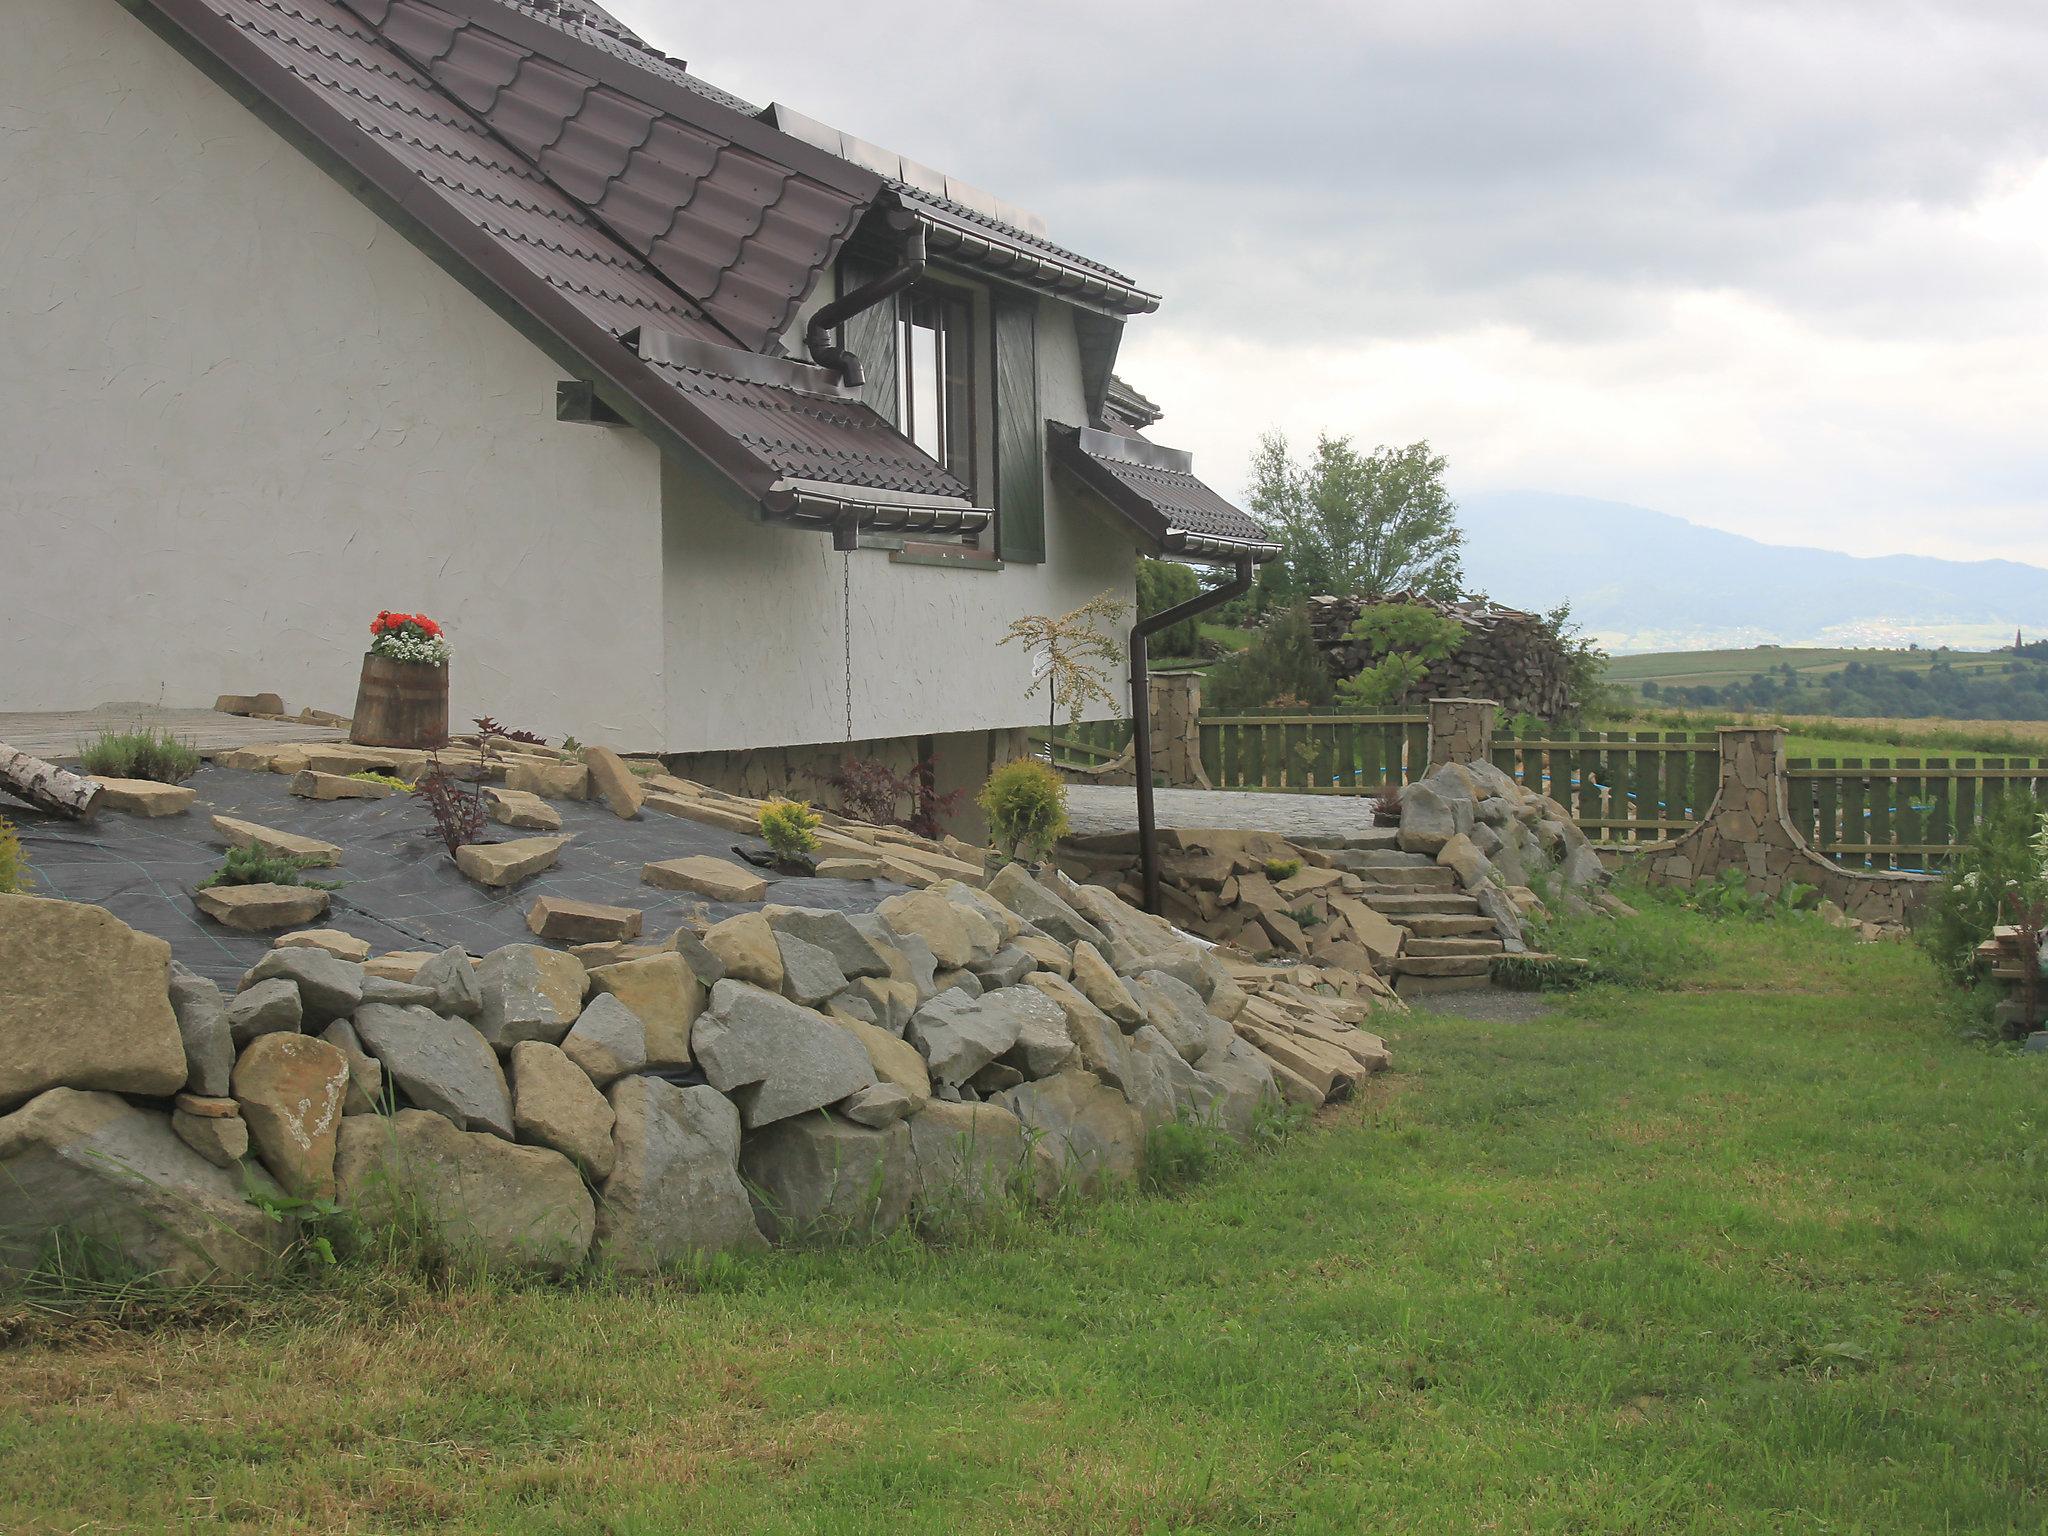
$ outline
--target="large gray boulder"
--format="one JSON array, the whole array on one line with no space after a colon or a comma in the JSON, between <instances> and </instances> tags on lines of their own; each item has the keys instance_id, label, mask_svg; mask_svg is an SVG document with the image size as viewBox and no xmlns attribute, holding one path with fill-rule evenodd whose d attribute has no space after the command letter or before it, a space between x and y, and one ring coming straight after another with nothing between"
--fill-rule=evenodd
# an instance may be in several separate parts
<instances>
[{"instance_id":1,"label":"large gray boulder","mask_svg":"<svg viewBox=\"0 0 2048 1536\"><path fill-rule=\"evenodd\" d=\"M214 1277L245 1278L264 1270L297 1235L293 1221L274 1222L245 1196L245 1178L258 1191L280 1199L282 1194L261 1170L217 1167L177 1137L167 1114L140 1109L113 1093L51 1088L0 1121L0 1272L19 1273L32 1268L55 1246L75 1265L83 1259L107 1262L178 1285Z\"/></svg>"},{"instance_id":2,"label":"large gray boulder","mask_svg":"<svg viewBox=\"0 0 2048 1536\"><path fill-rule=\"evenodd\" d=\"M270 950L241 980L241 991L272 978L288 978L300 992L305 1023L317 1029L333 1019L351 1016L362 1002L364 972L361 964L341 959L313 946Z\"/></svg>"},{"instance_id":3,"label":"large gray boulder","mask_svg":"<svg viewBox=\"0 0 2048 1536\"><path fill-rule=\"evenodd\" d=\"M1116 1186L1135 1183L1142 1167L1146 1133L1143 1117L1118 1090L1107 1086L1091 1072L1075 1068L1010 1090L991 1101L1015 1113L1026 1130L1037 1132L1041 1142L1066 1176L1085 1193L1098 1194Z\"/></svg>"},{"instance_id":4,"label":"large gray boulder","mask_svg":"<svg viewBox=\"0 0 2048 1536\"><path fill-rule=\"evenodd\" d=\"M772 1242L808 1244L863 1239L892 1232L907 1215L914 1190L910 1129L900 1121L878 1130L830 1114L814 1113L786 1119L744 1139L739 1169L751 1192L759 1228Z\"/></svg>"},{"instance_id":5,"label":"large gray boulder","mask_svg":"<svg viewBox=\"0 0 2048 1536\"><path fill-rule=\"evenodd\" d=\"M1196 990L1172 975L1157 970L1145 972L1131 982L1131 989L1144 1011L1148 1023L1158 1030L1187 1062L1198 1066L1206 1056L1234 1036L1230 1024L1210 1014Z\"/></svg>"},{"instance_id":6,"label":"large gray boulder","mask_svg":"<svg viewBox=\"0 0 2048 1536\"><path fill-rule=\"evenodd\" d=\"M533 945L515 944L487 953L475 970L481 999L475 1027L494 1048L505 1053L519 1040L534 1039L559 1044L580 1015L587 986L587 971L575 956Z\"/></svg>"},{"instance_id":7,"label":"large gray boulder","mask_svg":"<svg viewBox=\"0 0 2048 1536\"><path fill-rule=\"evenodd\" d=\"M348 1078L343 1107L344 1116L381 1113L386 1109L384 1076L381 1064L365 1050L350 1021L337 1019L322 1031L320 1038L340 1051L348 1063Z\"/></svg>"},{"instance_id":8,"label":"large gray boulder","mask_svg":"<svg viewBox=\"0 0 2048 1536\"><path fill-rule=\"evenodd\" d=\"M980 1000L981 1006L1005 1009L1017 1017L1019 1026L1016 1040L1001 1058L1029 1078L1041 1078L1061 1071L1077 1062L1078 1051L1061 1005L1035 987L1019 985L988 992Z\"/></svg>"},{"instance_id":9,"label":"large gray boulder","mask_svg":"<svg viewBox=\"0 0 2048 1536\"><path fill-rule=\"evenodd\" d=\"M134 932L102 908L52 899L0 895L0 1111L57 1085L166 1097L182 1089L189 1073L185 1049L168 991L170 952L165 940Z\"/></svg>"},{"instance_id":10,"label":"large gray boulder","mask_svg":"<svg viewBox=\"0 0 2048 1536\"><path fill-rule=\"evenodd\" d=\"M890 961L876 941L845 913L829 910L798 908L769 904L761 912L775 932L805 941L827 952L846 978L889 976L891 970Z\"/></svg>"},{"instance_id":11,"label":"large gray boulder","mask_svg":"<svg viewBox=\"0 0 2048 1536\"><path fill-rule=\"evenodd\" d=\"M710 1085L732 1098L749 1130L832 1104L876 1080L866 1049L847 1029L786 999L744 982L728 979L714 987L710 1007L697 1021L692 1034L692 1050Z\"/></svg>"},{"instance_id":12,"label":"large gray boulder","mask_svg":"<svg viewBox=\"0 0 2048 1536\"><path fill-rule=\"evenodd\" d=\"M1460 833L1469 833L1474 823L1473 805L1470 799L1456 795L1430 780L1426 779L1402 788L1400 795L1400 822L1398 841L1402 851L1436 854Z\"/></svg>"},{"instance_id":13,"label":"large gray boulder","mask_svg":"<svg viewBox=\"0 0 2048 1536\"><path fill-rule=\"evenodd\" d=\"M626 1273L654 1274L708 1252L757 1250L766 1246L737 1170L741 1137L741 1118L732 1104L710 1086L680 1088L655 1078L634 1075L614 1084L608 1097L616 1116L614 1172L604 1182L597 1223L597 1252L602 1259Z\"/></svg>"},{"instance_id":14,"label":"large gray boulder","mask_svg":"<svg viewBox=\"0 0 2048 1536\"><path fill-rule=\"evenodd\" d=\"M1028 951L1013 943L1003 946L988 962L973 967L973 973L987 991L1019 985L1030 974L1038 968L1038 962Z\"/></svg>"},{"instance_id":15,"label":"large gray boulder","mask_svg":"<svg viewBox=\"0 0 2048 1536\"><path fill-rule=\"evenodd\" d=\"M988 884L988 894L1022 919L1068 947L1084 942L1100 946L1104 938L1102 930L1082 915L1065 899L1035 879L1020 865L1012 863L1004 866Z\"/></svg>"},{"instance_id":16,"label":"large gray boulder","mask_svg":"<svg viewBox=\"0 0 2048 1536\"><path fill-rule=\"evenodd\" d=\"M1223 1048L1211 1051L1201 1062L1200 1074L1216 1086L1216 1095L1211 1109L1224 1129L1239 1139L1250 1137L1261 1111L1279 1108L1283 1095L1269 1063L1252 1045L1233 1034Z\"/></svg>"},{"instance_id":17,"label":"large gray boulder","mask_svg":"<svg viewBox=\"0 0 2048 1536\"><path fill-rule=\"evenodd\" d=\"M170 964L169 996L185 1051L188 1073L185 1091L206 1098L226 1098L235 1057L235 1047L228 1018L226 1001L217 983L190 971L173 959Z\"/></svg>"},{"instance_id":18,"label":"large gray boulder","mask_svg":"<svg viewBox=\"0 0 2048 1536\"><path fill-rule=\"evenodd\" d=\"M423 1008L400 1008L368 1003L359 1009L353 1021L357 1036L412 1106L435 1111L464 1129L486 1131L511 1141L515 1135L510 1092L498 1057L478 1031L464 1020L437 1015Z\"/></svg>"},{"instance_id":19,"label":"large gray boulder","mask_svg":"<svg viewBox=\"0 0 2048 1536\"><path fill-rule=\"evenodd\" d=\"M259 1036L275 1033L300 1033L304 1023L303 1001L297 985L289 977L273 977L245 986L224 1008L233 1046L239 1051Z\"/></svg>"},{"instance_id":20,"label":"large gray boulder","mask_svg":"<svg viewBox=\"0 0 2048 1536\"><path fill-rule=\"evenodd\" d=\"M1041 971L1030 978L1028 982L1061 1009L1070 1039L1076 1048L1078 1065L1119 1091L1124 1090L1130 1050L1121 1027L1086 998L1072 982Z\"/></svg>"},{"instance_id":21,"label":"large gray boulder","mask_svg":"<svg viewBox=\"0 0 2048 1536\"><path fill-rule=\"evenodd\" d=\"M372 1226L395 1219L427 1221L440 1241L461 1258L476 1258L489 1266L558 1274L583 1262L595 1232L595 1206L574 1165L557 1152L541 1147L519 1146L488 1134L465 1132L438 1114L409 1108L389 1117L351 1117L343 1122L336 1168L340 1201Z\"/></svg>"},{"instance_id":22,"label":"large gray boulder","mask_svg":"<svg viewBox=\"0 0 2048 1536\"><path fill-rule=\"evenodd\" d=\"M601 1089L620 1077L642 1070L648 1063L647 1031L640 1017L611 993L602 993L592 999L561 1043L560 1050ZM522 1044L547 1044L543 1042L518 1042Z\"/></svg>"},{"instance_id":23,"label":"large gray boulder","mask_svg":"<svg viewBox=\"0 0 2048 1536\"><path fill-rule=\"evenodd\" d=\"M1023 1025L1023 1014L1014 1007L988 1003L957 989L939 995L916 1010L906 1028L905 1037L925 1057L933 1083L959 1088L983 1068L1016 1045Z\"/></svg>"},{"instance_id":24,"label":"large gray boulder","mask_svg":"<svg viewBox=\"0 0 2048 1536\"><path fill-rule=\"evenodd\" d=\"M1183 1117L1205 1115L1221 1092L1215 1083L1188 1063L1157 1029L1147 1024L1128 1037L1124 1089L1132 1105L1138 1109L1148 1130Z\"/></svg>"},{"instance_id":25,"label":"large gray boulder","mask_svg":"<svg viewBox=\"0 0 2048 1536\"><path fill-rule=\"evenodd\" d=\"M909 1121L915 1181L914 1206L922 1222L943 1223L1012 1201L1046 1197L1057 1188L1059 1168L1050 1153L1025 1134L1022 1123L1012 1111L995 1104L947 1102L935 1099Z\"/></svg>"},{"instance_id":26,"label":"large gray boulder","mask_svg":"<svg viewBox=\"0 0 2048 1536\"><path fill-rule=\"evenodd\" d=\"M430 1004L437 1013L473 1019L481 1014L484 1000L479 966L473 962L465 950L458 945L438 954L422 965L411 981L413 986L430 990L434 995Z\"/></svg>"},{"instance_id":27,"label":"large gray boulder","mask_svg":"<svg viewBox=\"0 0 2048 1536\"><path fill-rule=\"evenodd\" d=\"M790 933L777 931L775 939L782 963L782 990L788 998L806 1008L815 1008L846 987L848 979L829 951Z\"/></svg>"}]
</instances>

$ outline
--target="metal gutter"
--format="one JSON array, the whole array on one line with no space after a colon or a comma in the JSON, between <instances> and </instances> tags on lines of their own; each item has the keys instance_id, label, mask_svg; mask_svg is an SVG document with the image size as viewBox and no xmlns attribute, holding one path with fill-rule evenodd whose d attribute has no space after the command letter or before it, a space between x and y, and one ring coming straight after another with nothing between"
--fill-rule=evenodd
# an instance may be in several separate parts
<instances>
[{"instance_id":1,"label":"metal gutter","mask_svg":"<svg viewBox=\"0 0 2048 1536\"><path fill-rule=\"evenodd\" d=\"M820 307L810 318L805 331L805 348L818 366L834 371L842 384L855 389L866 382L858 356L831 340L831 331L849 319L889 299L916 281L928 265L924 225L913 223L907 232L898 265L875 279Z\"/></svg>"},{"instance_id":2,"label":"metal gutter","mask_svg":"<svg viewBox=\"0 0 2048 1536\"><path fill-rule=\"evenodd\" d=\"M1137 790L1143 908L1156 916L1161 908L1150 724L1149 675L1147 643L1149 635L1207 611L1249 591L1254 579L1254 559L1249 553L1238 556L1233 580L1220 587L1138 621L1131 630L1129 645L1136 786Z\"/></svg>"}]
</instances>

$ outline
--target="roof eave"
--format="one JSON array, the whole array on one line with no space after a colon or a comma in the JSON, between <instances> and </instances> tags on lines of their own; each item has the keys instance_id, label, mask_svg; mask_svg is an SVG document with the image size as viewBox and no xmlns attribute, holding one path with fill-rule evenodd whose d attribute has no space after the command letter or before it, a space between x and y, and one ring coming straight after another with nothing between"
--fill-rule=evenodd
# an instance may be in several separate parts
<instances>
[{"instance_id":1,"label":"roof eave","mask_svg":"<svg viewBox=\"0 0 2048 1536\"><path fill-rule=\"evenodd\" d=\"M1277 542L1206 534L1174 525L1155 505L1134 493L1081 447L1082 433L1097 430L1066 427L1049 432L1055 466L1118 513L1147 541L1152 553L1161 557L1218 564L1248 559L1254 564L1263 564L1281 555L1284 547ZM1139 440L1126 440L1163 460L1186 461L1188 454ZM1183 473L1191 473L1182 461L1169 466Z\"/></svg>"}]
</instances>

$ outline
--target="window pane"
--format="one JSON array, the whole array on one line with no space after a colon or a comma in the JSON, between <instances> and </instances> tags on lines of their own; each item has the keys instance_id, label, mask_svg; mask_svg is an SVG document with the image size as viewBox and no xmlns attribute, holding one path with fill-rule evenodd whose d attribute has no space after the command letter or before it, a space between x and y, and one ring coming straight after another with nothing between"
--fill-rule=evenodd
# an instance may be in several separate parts
<instances>
[{"instance_id":1,"label":"window pane","mask_svg":"<svg viewBox=\"0 0 2048 1536\"><path fill-rule=\"evenodd\" d=\"M943 462L944 445L939 325L938 305L932 300L920 297L913 302L906 365L909 387L909 409L912 440L927 453Z\"/></svg>"},{"instance_id":2,"label":"window pane","mask_svg":"<svg viewBox=\"0 0 2048 1536\"><path fill-rule=\"evenodd\" d=\"M945 303L943 341L944 361L945 455L942 461L953 475L971 489L975 483L973 456L974 433L972 403L972 307L965 299L951 298Z\"/></svg>"}]
</instances>

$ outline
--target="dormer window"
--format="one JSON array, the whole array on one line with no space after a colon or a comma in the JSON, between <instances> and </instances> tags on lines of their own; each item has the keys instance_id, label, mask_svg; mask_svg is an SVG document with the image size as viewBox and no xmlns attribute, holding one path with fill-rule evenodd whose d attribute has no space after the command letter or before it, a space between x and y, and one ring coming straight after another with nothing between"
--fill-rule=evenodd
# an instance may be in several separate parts
<instances>
[{"instance_id":1,"label":"dormer window","mask_svg":"<svg viewBox=\"0 0 2048 1536\"><path fill-rule=\"evenodd\" d=\"M955 290L920 286L897 297L897 337L896 420L904 434L967 486L975 483L973 444L973 308L967 296Z\"/></svg>"}]
</instances>

